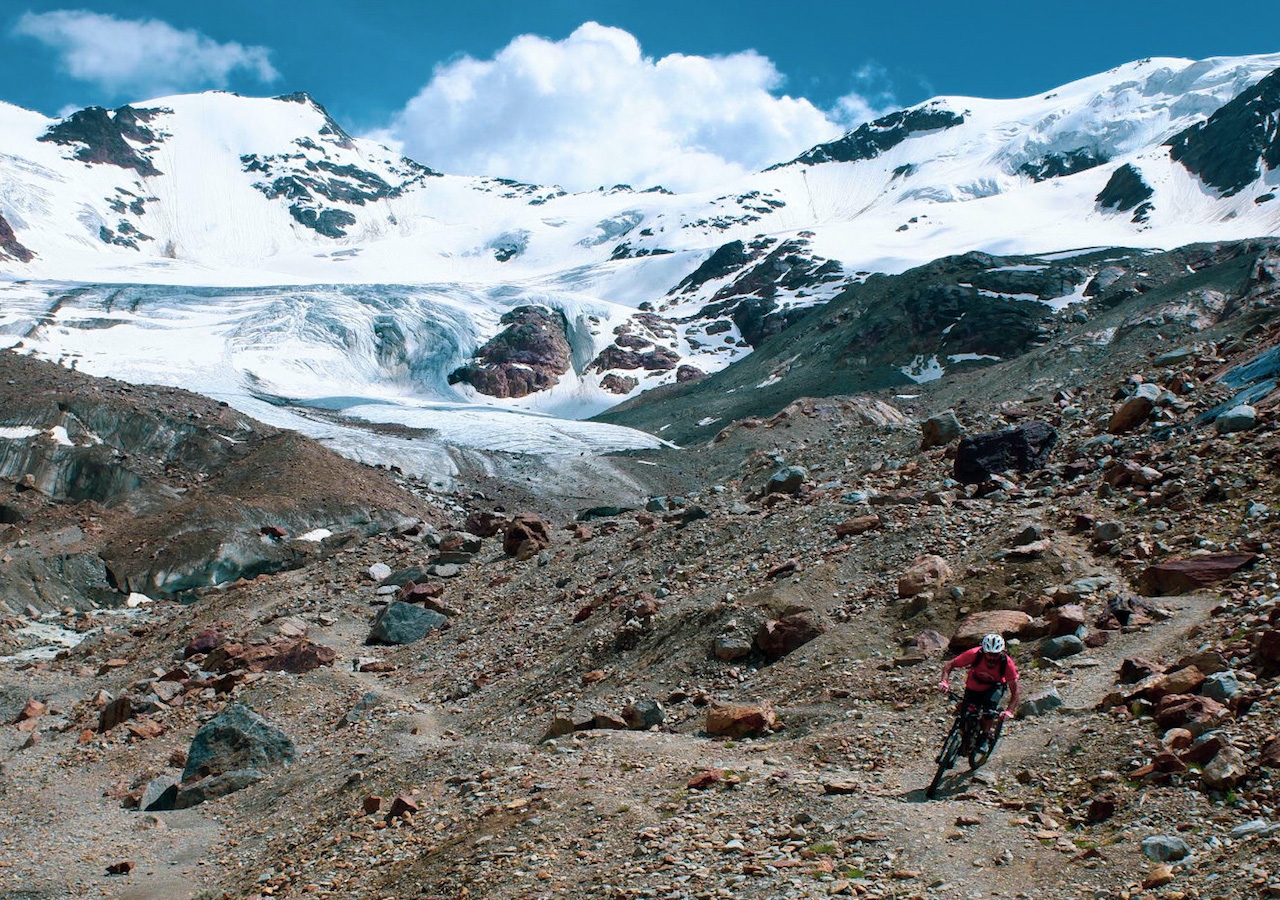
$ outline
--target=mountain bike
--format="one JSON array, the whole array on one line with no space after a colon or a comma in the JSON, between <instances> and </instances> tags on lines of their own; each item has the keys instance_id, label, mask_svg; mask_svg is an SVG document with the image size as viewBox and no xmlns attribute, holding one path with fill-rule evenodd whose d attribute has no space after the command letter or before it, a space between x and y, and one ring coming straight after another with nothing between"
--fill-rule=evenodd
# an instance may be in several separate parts
<instances>
[{"instance_id":1,"label":"mountain bike","mask_svg":"<svg viewBox=\"0 0 1280 900\"><path fill-rule=\"evenodd\" d=\"M993 710L989 712L996 720L992 735L988 739L981 723L983 709L974 703L966 703L958 711L955 719L943 742L936 760L937 769L925 792L926 797L932 799L947 772L953 767L961 756L967 757L972 771L976 771L988 761L1002 733L1003 722ZM952 702L958 702L962 696L952 691L947 694ZM992 699L998 705L998 695Z\"/></svg>"}]
</instances>

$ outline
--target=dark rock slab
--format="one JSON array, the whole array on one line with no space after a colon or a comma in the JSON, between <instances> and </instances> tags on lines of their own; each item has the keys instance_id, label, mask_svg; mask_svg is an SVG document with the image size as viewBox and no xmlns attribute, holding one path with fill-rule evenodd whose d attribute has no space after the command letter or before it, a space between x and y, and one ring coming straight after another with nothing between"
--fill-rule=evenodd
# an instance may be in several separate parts
<instances>
[{"instance_id":1,"label":"dark rock slab","mask_svg":"<svg viewBox=\"0 0 1280 900\"><path fill-rule=\"evenodd\" d=\"M367 640L371 644L387 644L398 645L411 643L425 637L431 630L439 628L448 621L446 616L434 611L399 601L393 601L377 614Z\"/></svg>"},{"instance_id":2,"label":"dark rock slab","mask_svg":"<svg viewBox=\"0 0 1280 900\"><path fill-rule=\"evenodd\" d=\"M966 484L978 484L988 480L994 475L1010 470L1026 473L1043 468L1058 438L1057 431L1045 422L1033 421L1016 428L976 435L962 439L958 448L953 473L956 480Z\"/></svg>"}]
</instances>

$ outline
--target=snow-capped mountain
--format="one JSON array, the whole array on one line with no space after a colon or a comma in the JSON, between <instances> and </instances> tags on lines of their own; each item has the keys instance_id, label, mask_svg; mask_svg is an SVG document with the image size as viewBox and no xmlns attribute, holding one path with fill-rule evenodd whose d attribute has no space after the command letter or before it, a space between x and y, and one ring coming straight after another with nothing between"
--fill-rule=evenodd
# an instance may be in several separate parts
<instances>
[{"instance_id":1,"label":"snow-capped mountain","mask_svg":"<svg viewBox=\"0 0 1280 900\"><path fill-rule=\"evenodd\" d=\"M408 427L442 427L423 410L492 407L581 418L662 383L694 379L727 366L794 319L794 312L831 299L852 282L971 250L1014 256L1108 245L1156 248L1280 233L1280 54L1239 58L1143 60L1027 99L939 98L885 117L718 191L681 195L620 185L579 194L492 177L446 175L347 132L306 94L264 99L217 93L160 98L111 111L90 107L59 121L0 103L0 332L25 349L93 372L181 384L244 406L303 402ZM563 441L575 453L588 428L558 422L534 450ZM618 432L598 441L608 446L643 444ZM511 430L499 424L477 442L492 445ZM1064 285L1063 296L1040 301L1068 303L1080 286Z\"/></svg>"}]
</instances>

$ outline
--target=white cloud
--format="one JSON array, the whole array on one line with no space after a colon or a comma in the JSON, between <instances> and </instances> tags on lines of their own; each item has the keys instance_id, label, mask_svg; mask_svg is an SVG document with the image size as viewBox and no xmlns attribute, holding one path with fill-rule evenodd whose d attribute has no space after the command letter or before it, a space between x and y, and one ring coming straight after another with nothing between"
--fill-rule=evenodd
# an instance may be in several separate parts
<instances>
[{"instance_id":1,"label":"white cloud","mask_svg":"<svg viewBox=\"0 0 1280 900\"><path fill-rule=\"evenodd\" d=\"M33 37L58 52L60 65L71 77L94 84L114 95L129 91L151 96L185 90L226 86L232 73L242 71L261 82L271 82L280 76L270 62L268 48L217 42L194 30L179 30L160 20L128 20L82 10L61 10L38 14L29 12L23 15L12 30L15 35Z\"/></svg>"},{"instance_id":2,"label":"white cloud","mask_svg":"<svg viewBox=\"0 0 1280 900\"><path fill-rule=\"evenodd\" d=\"M517 37L488 61L467 57L436 67L432 78L377 137L429 166L455 173L499 175L578 190L627 182L638 188L660 184L675 190L697 189L787 159L865 119L852 94L829 114L805 99L776 94L784 79L770 60L752 51L713 57L674 54L657 60L644 56L636 39L624 30L588 22L560 42L530 35Z\"/></svg>"}]
</instances>

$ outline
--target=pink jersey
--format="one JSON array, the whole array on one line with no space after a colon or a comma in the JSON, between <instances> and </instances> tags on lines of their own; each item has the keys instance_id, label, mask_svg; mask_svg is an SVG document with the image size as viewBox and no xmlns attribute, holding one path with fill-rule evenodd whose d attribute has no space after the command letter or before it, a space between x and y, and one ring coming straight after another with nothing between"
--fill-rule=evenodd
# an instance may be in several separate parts
<instances>
[{"instance_id":1,"label":"pink jersey","mask_svg":"<svg viewBox=\"0 0 1280 900\"><path fill-rule=\"evenodd\" d=\"M990 661L978 646L961 653L952 662L952 668L969 668L965 689L976 691L986 691L999 684L1009 684L1019 679L1015 661L1007 654L1003 654L1005 658L1003 669L1000 660Z\"/></svg>"}]
</instances>

